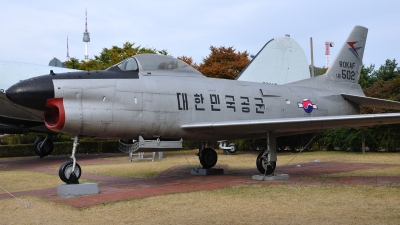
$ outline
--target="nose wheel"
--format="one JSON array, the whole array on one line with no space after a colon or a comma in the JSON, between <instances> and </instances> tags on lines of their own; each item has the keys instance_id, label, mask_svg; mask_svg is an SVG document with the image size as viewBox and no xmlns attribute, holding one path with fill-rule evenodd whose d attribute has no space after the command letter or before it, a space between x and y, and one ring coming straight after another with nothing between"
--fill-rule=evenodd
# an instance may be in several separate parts
<instances>
[{"instance_id":1,"label":"nose wheel","mask_svg":"<svg viewBox=\"0 0 400 225\"><path fill-rule=\"evenodd\" d=\"M62 164L59 169L59 176L62 181L68 184L79 184L79 181L78 181L82 173L82 171L80 165L76 163L75 166L74 170L73 167L73 162L71 161L69 161Z\"/></svg>"}]
</instances>

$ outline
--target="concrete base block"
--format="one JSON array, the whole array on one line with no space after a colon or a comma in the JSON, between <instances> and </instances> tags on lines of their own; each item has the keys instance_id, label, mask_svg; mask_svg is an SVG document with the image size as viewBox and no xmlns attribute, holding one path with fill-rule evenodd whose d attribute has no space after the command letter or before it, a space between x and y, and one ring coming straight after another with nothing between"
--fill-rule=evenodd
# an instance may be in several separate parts
<instances>
[{"instance_id":1,"label":"concrete base block","mask_svg":"<svg viewBox=\"0 0 400 225\"><path fill-rule=\"evenodd\" d=\"M60 197L70 198L71 197L75 197L87 195L92 195L97 194L99 193L98 184L96 183L83 183L79 184L58 184L57 187L57 195Z\"/></svg>"},{"instance_id":2,"label":"concrete base block","mask_svg":"<svg viewBox=\"0 0 400 225\"><path fill-rule=\"evenodd\" d=\"M290 179L290 176L287 174L276 174L272 175L266 176L264 178L264 175L253 175L252 178L253 180L257 180L262 181L262 180L266 181L281 180L285 180Z\"/></svg>"},{"instance_id":3,"label":"concrete base block","mask_svg":"<svg viewBox=\"0 0 400 225\"><path fill-rule=\"evenodd\" d=\"M224 173L224 169L220 168L214 168L206 169L202 168L196 169L198 168L192 168L191 170L191 174L194 175L213 175L222 174Z\"/></svg>"}]
</instances>

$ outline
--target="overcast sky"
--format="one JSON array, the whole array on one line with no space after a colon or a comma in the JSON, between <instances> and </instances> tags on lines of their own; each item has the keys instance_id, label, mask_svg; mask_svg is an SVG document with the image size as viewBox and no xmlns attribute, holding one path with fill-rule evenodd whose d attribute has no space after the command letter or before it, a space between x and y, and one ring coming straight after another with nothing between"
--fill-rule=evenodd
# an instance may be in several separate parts
<instances>
[{"instance_id":1,"label":"overcast sky","mask_svg":"<svg viewBox=\"0 0 400 225\"><path fill-rule=\"evenodd\" d=\"M378 68L387 58L400 60L400 48L398 44L400 40L400 1L392 0L369 1L353 0L338 0L334 1L316 0L281 0L277 1L263 0L179 0L157 1L153 0L139 1L97 1L74 0L64 1L30 1L15 0L0 2L0 26L1 30L0 41L0 60L22 62L46 65L55 56L62 61L66 61L66 39L69 35L69 56L84 59L84 44L82 40L85 22L85 7L88 12L88 30L90 34L89 53L90 58L100 53L104 47L109 48L114 45L120 46L127 41L133 42L138 45L167 50L169 54L175 57L184 55L191 56L197 64L210 53L209 46L232 46L239 51L245 51L255 55L268 40L288 34L301 45L310 64L310 36L314 41L314 57L316 66L325 66L325 41L335 42L335 47L331 49L331 62L355 25L362 25L369 29L364 57L364 65L375 64Z\"/></svg>"}]
</instances>

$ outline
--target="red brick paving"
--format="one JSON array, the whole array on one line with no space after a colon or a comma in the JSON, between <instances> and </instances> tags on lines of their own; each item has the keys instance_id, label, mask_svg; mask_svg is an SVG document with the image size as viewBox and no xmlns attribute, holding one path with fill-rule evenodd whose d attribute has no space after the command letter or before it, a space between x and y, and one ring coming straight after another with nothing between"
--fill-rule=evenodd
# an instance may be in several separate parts
<instances>
[{"instance_id":1,"label":"red brick paving","mask_svg":"<svg viewBox=\"0 0 400 225\"><path fill-rule=\"evenodd\" d=\"M127 178L117 177L87 173L82 173L82 178L99 181L99 188L100 194L96 195L71 198L61 198L56 195L56 187L37 190L15 192L11 193L16 196L28 195L41 197L52 201L70 205L74 207L79 208L110 202L140 198L166 194L189 192L203 190L211 190L235 186L250 185L290 185L325 186L336 185L338 186L351 185L391 186L400 187L400 176L377 176L373 177L363 176L332 178L322 176L334 173L368 169L372 169L392 167L399 165L355 163L321 162L316 163L311 162L303 164L299 167L293 165L277 167L276 173L285 173L290 175L290 180L266 181L256 181L251 179L252 175L258 174L257 169L227 170L227 165L218 165L222 168L225 168L225 174L221 175L198 176L190 174L190 167L186 165L173 167L163 172L156 177L152 178ZM54 174L58 173L58 169L50 169L49 167L58 167L62 162L66 161L66 156L53 156L40 159L37 157L15 158L6 160L0 160L0 171L9 170L26 170ZM79 162L81 165L114 162L103 158L123 156L120 154L102 154L100 155L79 155ZM11 197L6 193L1 193L0 199Z\"/></svg>"}]
</instances>

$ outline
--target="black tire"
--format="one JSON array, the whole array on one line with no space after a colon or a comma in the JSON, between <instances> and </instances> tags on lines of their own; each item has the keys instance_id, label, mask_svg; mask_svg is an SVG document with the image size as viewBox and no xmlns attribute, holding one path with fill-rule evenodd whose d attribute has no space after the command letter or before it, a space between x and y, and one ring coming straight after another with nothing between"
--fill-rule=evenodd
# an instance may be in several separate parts
<instances>
[{"instance_id":1,"label":"black tire","mask_svg":"<svg viewBox=\"0 0 400 225\"><path fill-rule=\"evenodd\" d=\"M47 156L51 154L54 148L54 146L52 141L49 137L48 139L44 144L42 147L42 150L40 148L41 144L44 142L45 138L46 137L40 137L36 139L33 145L34 145L34 149L35 153L39 156L41 156L41 151L43 150L42 157Z\"/></svg>"},{"instance_id":2,"label":"black tire","mask_svg":"<svg viewBox=\"0 0 400 225\"><path fill-rule=\"evenodd\" d=\"M215 150L211 148L207 148L201 151L199 156L200 162L204 169L208 169L213 167L216 165L218 158L217 154Z\"/></svg>"},{"instance_id":3,"label":"black tire","mask_svg":"<svg viewBox=\"0 0 400 225\"><path fill-rule=\"evenodd\" d=\"M67 162L65 162L60 166L59 171L59 176L62 181L66 183L68 183L68 182L71 172L73 164L72 160ZM77 163L76 162L75 169L75 174L78 180L80 178L82 171L80 165Z\"/></svg>"},{"instance_id":4,"label":"black tire","mask_svg":"<svg viewBox=\"0 0 400 225\"><path fill-rule=\"evenodd\" d=\"M231 149L228 149L228 151L230 154L234 154L237 150L237 146L233 143L229 144L229 147L231 147Z\"/></svg>"},{"instance_id":5,"label":"black tire","mask_svg":"<svg viewBox=\"0 0 400 225\"><path fill-rule=\"evenodd\" d=\"M259 172L264 175L269 175L273 173L276 167L276 162L272 162L271 165L267 165L267 161L263 158L262 157L262 156L264 152L261 152L258 156L256 161L256 165Z\"/></svg>"}]
</instances>

